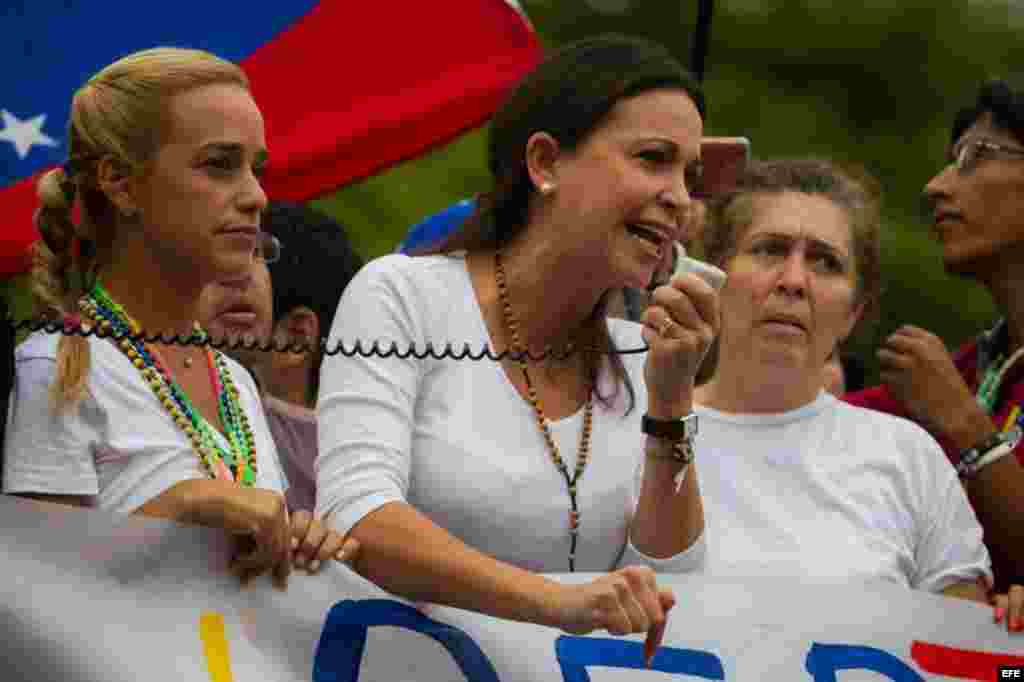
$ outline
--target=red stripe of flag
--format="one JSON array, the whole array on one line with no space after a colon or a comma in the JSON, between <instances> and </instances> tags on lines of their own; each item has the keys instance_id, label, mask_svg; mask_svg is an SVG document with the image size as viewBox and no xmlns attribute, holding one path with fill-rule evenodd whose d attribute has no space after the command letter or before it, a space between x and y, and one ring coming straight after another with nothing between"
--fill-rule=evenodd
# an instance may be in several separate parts
<instances>
[{"instance_id":1,"label":"red stripe of flag","mask_svg":"<svg viewBox=\"0 0 1024 682\"><path fill-rule=\"evenodd\" d=\"M37 204L35 186L38 175L18 182L2 191L2 205L5 215L4 220L8 227L0 228L0 278L24 272L29 268L31 261L29 246L38 239L38 233L32 222L32 214Z\"/></svg>"},{"instance_id":2,"label":"red stripe of flag","mask_svg":"<svg viewBox=\"0 0 1024 682\"><path fill-rule=\"evenodd\" d=\"M311 13L242 62L253 83L254 94L266 119L271 158L265 181L268 193L275 198L303 200L372 174L447 141L466 130L478 126L492 114L509 88L537 62L541 53L539 42L525 18L504 0L462 0L353 2L349 0L324 0Z\"/></svg>"}]
</instances>

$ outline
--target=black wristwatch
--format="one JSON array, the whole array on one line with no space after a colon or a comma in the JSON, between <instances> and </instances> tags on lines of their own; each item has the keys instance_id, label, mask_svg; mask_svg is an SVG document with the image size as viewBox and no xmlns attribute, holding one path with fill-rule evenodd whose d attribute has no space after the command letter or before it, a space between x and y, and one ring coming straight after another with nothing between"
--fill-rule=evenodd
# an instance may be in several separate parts
<instances>
[{"instance_id":1,"label":"black wristwatch","mask_svg":"<svg viewBox=\"0 0 1024 682\"><path fill-rule=\"evenodd\" d=\"M642 418L641 428L643 433L652 437L672 441L691 441L697 434L698 419L696 414L692 412L684 417L673 419L658 419L645 414Z\"/></svg>"}]
</instances>

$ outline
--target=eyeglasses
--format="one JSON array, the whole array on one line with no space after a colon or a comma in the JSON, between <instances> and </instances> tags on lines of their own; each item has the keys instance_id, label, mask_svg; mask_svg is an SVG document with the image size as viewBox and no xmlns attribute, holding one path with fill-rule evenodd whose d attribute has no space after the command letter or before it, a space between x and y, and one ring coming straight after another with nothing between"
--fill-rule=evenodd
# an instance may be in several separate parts
<instances>
[{"instance_id":1,"label":"eyeglasses","mask_svg":"<svg viewBox=\"0 0 1024 682\"><path fill-rule=\"evenodd\" d=\"M283 246L279 240L273 235L264 232L260 234L259 242L254 250L253 255L254 260L268 264L274 263L280 259Z\"/></svg>"},{"instance_id":2,"label":"eyeglasses","mask_svg":"<svg viewBox=\"0 0 1024 682\"><path fill-rule=\"evenodd\" d=\"M967 174L973 171L980 160L1000 155L1011 158L1024 158L1024 148L1005 145L985 140L971 140L953 148L952 155L954 165L960 174Z\"/></svg>"}]
</instances>

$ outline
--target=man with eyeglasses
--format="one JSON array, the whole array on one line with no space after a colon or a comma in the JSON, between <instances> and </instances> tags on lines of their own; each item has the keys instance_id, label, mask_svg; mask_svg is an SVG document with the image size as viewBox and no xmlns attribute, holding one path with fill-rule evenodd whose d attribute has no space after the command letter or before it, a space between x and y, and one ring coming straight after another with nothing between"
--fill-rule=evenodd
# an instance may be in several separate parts
<instances>
[{"instance_id":1,"label":"man with eyeglasses","mask_svg":"<svg viewBox=\"0 0 1024 682\"><path fill-rule=\"evenodd\" d=\"M887 338L877 353L885 385L847 396L849 402L911 417L931 431L944 445L952 464L957 467L985 534L999 590L1024 581L1024 453L1020 435L1024 420L1024 87L1002 80L985 82L974 105L959 112L953 127L950 163L925 185L925 195L933 211L933 234L942 247L946 271L978 281L989 290L1001 314L994 326L951 355L937 335L907 324ZM1024 594L1018 586L1011 592L1010 630L1024 631Z\"/></svg>"}]
</instances>

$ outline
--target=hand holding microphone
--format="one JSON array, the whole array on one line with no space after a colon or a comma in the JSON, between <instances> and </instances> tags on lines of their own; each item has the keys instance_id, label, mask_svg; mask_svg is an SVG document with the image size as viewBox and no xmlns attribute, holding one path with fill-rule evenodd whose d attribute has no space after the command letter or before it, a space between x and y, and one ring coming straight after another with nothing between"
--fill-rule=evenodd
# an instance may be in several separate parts
<instances>
[{"instance_id":1,"label":"hand holding microphone","mask_svg":"<svg viewBox=\"0 0 1024 682\"><path fill-rule=\"evenodd\" d=\"M725 283L727 277L725 272L715 266L687 256L684 248L677 244L677 259L675 268L673 272L673 277L683 274L690 273L696 274L717 292L721 290Z\"/></svg>"},{"instance_id":2,"label":"hand holding microphone","mask_svg":"<svg viewBox=\"0 0 1024 682\"><path fill-rule=\"evenodd\" d=\"M661 401L667 404L686 398L691 390L699 367L718 330L718 292L724 285L727 275L718 268L687 256L681 245L676 244L676 263L669 281L653 290L649 304L642 317L644 326L643 337L649 348L645 372L649 393L649 401Z\"/></svg>"}]
</instances>

